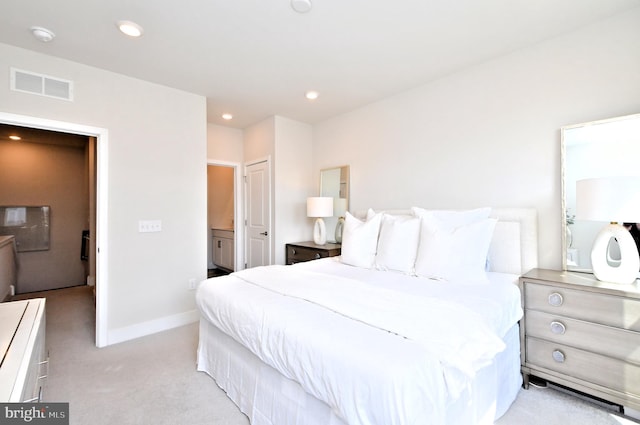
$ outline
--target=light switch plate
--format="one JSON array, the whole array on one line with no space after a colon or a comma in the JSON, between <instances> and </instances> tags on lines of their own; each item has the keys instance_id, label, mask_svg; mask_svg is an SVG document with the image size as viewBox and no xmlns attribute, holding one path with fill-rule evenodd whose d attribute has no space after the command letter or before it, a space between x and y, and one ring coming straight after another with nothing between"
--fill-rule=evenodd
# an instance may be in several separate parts
<instances>
[{"instance_id":1,"label":"light switch plate","mask_svg":"<svg viewBox=\"0 0 640 425\"><path fill-rule=\"evenodd\" d=\"M143 233L144 232L160 232L162 229L162 225L161 220L139 220L139 232Z\"/></svg>"}]
</instances>

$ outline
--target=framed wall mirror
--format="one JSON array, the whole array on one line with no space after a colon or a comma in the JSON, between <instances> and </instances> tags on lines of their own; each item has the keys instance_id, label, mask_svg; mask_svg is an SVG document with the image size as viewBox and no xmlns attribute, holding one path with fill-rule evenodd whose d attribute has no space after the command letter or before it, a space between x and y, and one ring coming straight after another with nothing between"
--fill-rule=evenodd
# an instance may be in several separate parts
<instances>
[{"instance_id":1,"label":"framed wall mirror","mask_svg":"<svg viewBox=\"0 0 640 425\"><path fill-rule=\"evenodd\" d=\"M640 114L626 116L563 127L561 133L562 219L563 269L568 270L590 272L592 269L590 255L594 240L597 234L607 223L580 220L576 219L576 182L583 179L605 177L640 176Z\"/></svg>"},{"instance_id":2,"label":"framed wall mirror","mask_svg":"<svg viewBox=\"0 0 640 425\"><path fill-rule=\"evenodd\" d=\"M319 196L334 198L334 217L325 219L327 231L327 239L333 242L341 242L341 233L339 227L341 223L340 218L344 218L344 216L349 207L349 176L350 170L348 165L322 169L320 172L320 185Z\"/></svg>"}]
</instances>

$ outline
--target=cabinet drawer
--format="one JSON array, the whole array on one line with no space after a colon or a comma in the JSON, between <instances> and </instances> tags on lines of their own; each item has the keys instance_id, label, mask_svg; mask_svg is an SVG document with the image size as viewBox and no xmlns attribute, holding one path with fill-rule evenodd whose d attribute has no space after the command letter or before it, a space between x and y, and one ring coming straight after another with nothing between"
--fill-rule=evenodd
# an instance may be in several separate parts
<instances>
[{"instance_id":1,"label":"cabinet drawer","mask_svg":"<svg viewBox=\"0 0 640 425\"><path fill-rule=\"evenodd\" d=\"M44 385L48 372L48 359L46 359L45 344L45 318L43 317L43 323L38 325L35 343L33 349L33 351L29 360L29 365L21 398L22 402L40 402Z\"/></svg>"},{"instance_id":2,"label":"cabinet drawer","mask_svg":"<svg viewBox=\"0 0 640 425\"><path fill-rule=\"evenodd\" d=\"M628 394L640 394L640 367L623 361L560 344L527 337L526 342L526 363L533 368L540 367L568 376Z\"/></svg>"},{"instance_id":3,"label":"cabinet drawer","mask_svg":"<svg viewBox=\"0 0 640 425\"><path fill-rule=\"evenodd\" d=\"M640 304L639 300L585 291L532 283L525 281L524 291L525 305L528 309L541 311L587 321L595 322L610 326L628 329L640 332Z\"/></svg>"},{"instance_id":4,"label":"cabinet drawer","mask_svg":"<svg viewBox=\"0 0 640 425\"><path fill-rule=\"evenodd\" d=\"M632 331L601 325L533 310L525 310L525 331L527 335L557 343L563 344L638 364L640 366L640 333Z\"/></svg>"},{"instance_id":5,"label":"cabinet drawer","mask_svg":"<svg viewBox=\"0 0 640 425\"><path fill-rule=\"evenodd\" d=\"M294 246L287 246L287 259L289 264L300 262L308 261L323 258L329 256L329 252L316 250L309 248Z\"/></svg>"}]
</instances>

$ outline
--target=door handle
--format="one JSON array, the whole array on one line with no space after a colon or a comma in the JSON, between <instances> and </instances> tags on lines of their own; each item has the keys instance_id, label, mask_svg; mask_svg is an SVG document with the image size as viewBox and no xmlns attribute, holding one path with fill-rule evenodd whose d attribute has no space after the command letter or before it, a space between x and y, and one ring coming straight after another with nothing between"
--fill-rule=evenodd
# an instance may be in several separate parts
<instances>
[{"instance_id":1,"label":"door handle","mask_svg":"<svg viewBox=\"0 0 640 425\"><path fill-rule=\"evenodd\" d=\"M266 231L259 234L262 235L267 236L268 234L268 232Z\"/></svg>"}]
</instances>

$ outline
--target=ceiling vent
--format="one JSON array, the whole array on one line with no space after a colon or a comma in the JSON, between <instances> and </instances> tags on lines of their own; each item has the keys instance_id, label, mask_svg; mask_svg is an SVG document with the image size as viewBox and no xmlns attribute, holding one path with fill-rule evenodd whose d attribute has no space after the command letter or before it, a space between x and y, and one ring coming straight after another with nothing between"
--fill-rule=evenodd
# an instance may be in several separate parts
<instances>
[{"instance_id":1,"label":"ceiling vent","mask_svg":"<svg viewBox=\"0 0 640 425\"><path fill-rule=\"evenodd\" d=\"M39 95L69 101L73 101L73 82L54 77L44 75L22 70L11 68L11 90Z\"/></svg>"}]
</instances>

